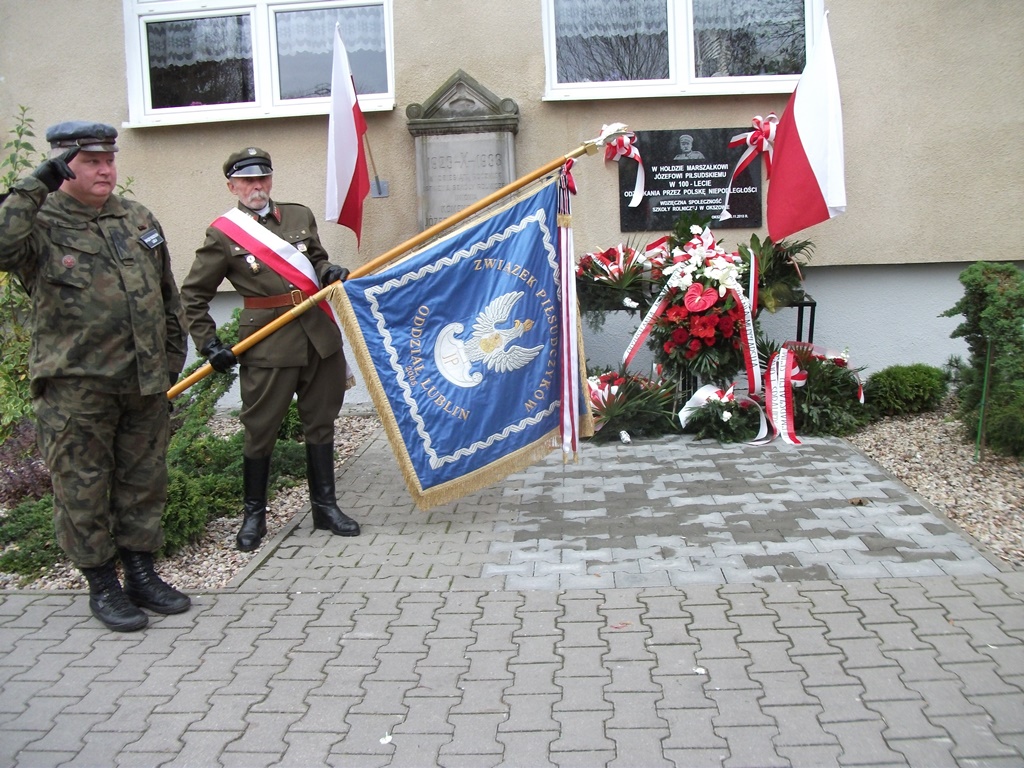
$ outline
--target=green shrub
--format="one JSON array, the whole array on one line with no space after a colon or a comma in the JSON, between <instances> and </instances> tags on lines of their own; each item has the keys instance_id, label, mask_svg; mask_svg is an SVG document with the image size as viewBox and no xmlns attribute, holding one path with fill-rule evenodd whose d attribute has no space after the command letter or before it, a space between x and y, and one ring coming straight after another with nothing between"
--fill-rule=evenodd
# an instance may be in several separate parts
<instances>
[{"instance_id":1,"label":"green shrub","mask_svg":"<svg viewBox=\"0 0 1024 768\"><path fill-rule=\"evenodd\" d=\"M959 416L969 434L997 452L1017 456L1024 456L1024 434L1020 427L1022 395L1021 388L1024 381L1024 271L1010 263L977 262L963 271L959 278L966 292L956 305L941 315L949 317L963 314L964 320L950 336L964 338L969 349L969 361L960 370L960 384L958 390Z\"/></svg>"},{"instance_id":2,"label":"green shrub","mask_svg":"<svg viewBox=\"0 0 1024 768\"><path fill-rule=\"evenodd\" d=\"M0 571L24 575L23 583L30 581L43 573L64 557L55 540L53 522L53 496L47 495L41 499L25 501L8 512L0 526Z\"/></svg>"},{"instance_id":3,"label":"green shrub","mask_svg":"<svg viewBox=\"0 0 1024 768\"><path fill-rule=\"evenodd\" d=\"M947 386L947 377L942 369L924 364L890 366L874 373L869 377L865 386L865 401L873 415L899 415L919 413L936 409L941 403L945 395Z\"/></svg>"}]
</instances>

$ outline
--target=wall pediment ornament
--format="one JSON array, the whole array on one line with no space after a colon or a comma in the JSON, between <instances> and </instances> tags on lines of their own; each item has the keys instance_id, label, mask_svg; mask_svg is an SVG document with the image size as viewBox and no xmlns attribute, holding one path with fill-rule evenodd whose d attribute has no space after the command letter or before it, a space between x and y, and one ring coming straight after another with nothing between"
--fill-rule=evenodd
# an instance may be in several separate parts
<instances>
[{"instance_id":1,"label":"wall pediment ornament","mask_svg":"<svg viewBox=\"0 0 1024 768\"><path fill-rule=\"evenodd\" d=\"M407 105L408 130L413 136L447 134L495 132L509 132L513 134L518 132L519 110L515 101L509 98L501 99L461 69L455 72L448 80L423 103Z\"/></svg>"}]
</instances>

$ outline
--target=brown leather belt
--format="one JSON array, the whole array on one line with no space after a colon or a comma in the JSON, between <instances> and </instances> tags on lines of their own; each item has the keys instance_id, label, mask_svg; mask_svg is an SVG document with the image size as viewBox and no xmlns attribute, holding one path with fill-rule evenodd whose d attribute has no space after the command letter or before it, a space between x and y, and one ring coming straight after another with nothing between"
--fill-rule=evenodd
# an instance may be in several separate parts
<instances>
[{"instance_id":1,"label":"brown leather belt","mask_svg":"<svg viewBox=\"0 0 1024 768\"><path fill-rule=\"evenodd\" d=\"M294 290L289 293L263 297L254 297L250 296L244 297L244 307L247 309L267 309L298 305L310 297L301 290Z\"/></svg>"}]
</instances>

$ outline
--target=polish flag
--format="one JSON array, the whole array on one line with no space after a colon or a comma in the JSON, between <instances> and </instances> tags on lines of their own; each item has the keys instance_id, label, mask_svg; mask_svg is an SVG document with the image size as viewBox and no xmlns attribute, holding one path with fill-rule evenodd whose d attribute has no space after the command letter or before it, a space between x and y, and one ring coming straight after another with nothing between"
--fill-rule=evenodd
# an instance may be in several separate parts
<instances>
[{"instance_id":1,"label":"polish flag","mask_svg":"<svg viewBox=\"0 0 1024 768\"><path fill-rule=\"evenodd\" d=\"M826 15L821 37L811 53L801 77L777 126L773 160L767 195L767 227L770 238L776 242L794 233L843 213L846 209L841 104L836 70Z\"/></svg>"},{"instance_id":2,"label":"polish flag","mask_svg":"<svg viewBox=\"0 0 1024 768\"><path fill-rule=\"evenodd\" d=\"M328 130L327 183L326 196L326 219L350 228L356 235L358 248L361 232L363 202L370 188L363 137L366 132L366 125L359 106L346 51L340 32L340 25L336 24L334 44L330 114Z\"/></svg>"}]
</instances>

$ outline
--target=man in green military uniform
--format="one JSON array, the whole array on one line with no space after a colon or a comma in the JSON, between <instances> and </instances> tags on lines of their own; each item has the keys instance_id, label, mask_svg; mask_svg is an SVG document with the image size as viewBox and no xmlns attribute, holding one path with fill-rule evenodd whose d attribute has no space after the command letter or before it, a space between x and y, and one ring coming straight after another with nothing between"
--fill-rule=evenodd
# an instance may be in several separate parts
<instances>
[{"instance_id":1,"label":"man in green military uniform","mask_svg":"<svg viewBox=\"0 0 1024 768\"><path fill-rule=\"evenodd\" d=\"M243 520L235 540L240 551L256 550L266 533L266 503L271 455L279 429L294 396L304 432L307 460L307 474L314 529L326 529L339 536L358 536L360 525L337 508L334 466L334 425L343 404L348 372L338 321L325 301L246 350L239 359L220 340L208 308L219 286L226 278L244 300L238 331L243 340L327 284L347 278L348 269L330 263L321 243L312 211L304 205L274 202L270 197L273 170L269 153L253 146L232 154L223 166L228 188L239 204L212 223L181 290L189 331L197 347L216 370L224 373L240 362L241 421L244 428L243 461Z\"/></svg>"},{"instance_id":2,"label":"man in green military uniform","mask_svg":"<svg viewBox=\"0 0 1024 768\"><path fill-rule=\"evenodd\" d=\"M0 205L0 268L16 275L31 297L33 329L29 365L40 449L53 479L55 531L59 545L88 580L91 612L112 631L134 631L147 626L148 618L140 606L165 615L188 610L191 600L162 581L154 570L153 555L163 544L162 516L167 494L166 449L170 431L166 390L179 375L186 357L186 341L179 297L160 223L146 207L116 195L116 129L101 123L70 121L51 126L45 135L53 150L51 158L14 186ZM118 577L114 559L119 555L124 571L124 589Z\"/></svg>"}]
</instances>

